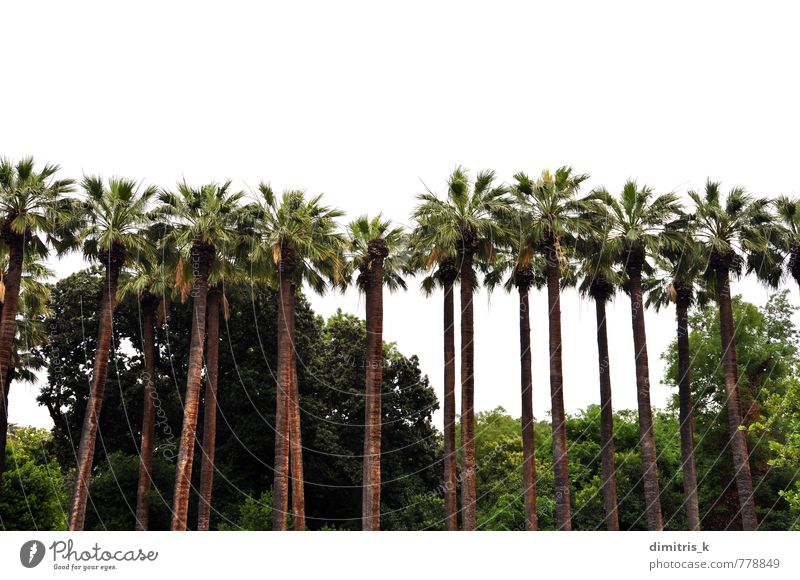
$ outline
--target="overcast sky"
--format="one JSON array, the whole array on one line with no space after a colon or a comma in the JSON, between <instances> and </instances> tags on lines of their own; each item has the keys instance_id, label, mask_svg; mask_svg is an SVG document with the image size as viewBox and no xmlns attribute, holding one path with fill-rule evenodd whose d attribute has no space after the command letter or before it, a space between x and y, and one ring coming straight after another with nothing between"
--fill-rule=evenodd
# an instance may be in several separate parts
<instances>
[{"instance_id":1,"label":"overcast sky","mask_svg":"<svg viewBox=\"0 0 800 580\"><path fill-rule=\"evenodd\" d=\"M60 162L65 176L80 177L83 172L127 176L170 188L181 177L194 184L230 178L241 188L254 188L262 178L278 189L304 188L346 211L349 217L380 212L404 225L424 185L443 193L446 176L460 163L473 171L492 167L504 181L521 169L531 174L566 164L592 175L586 190L602 184L614 193L632 176L665 192L701 187L708 176L762 195L798 194L798 138L800 127L796 18L769 3L699 2L490 2L286 2L270 7L241 2L28 2L3 3L0 47L5 69L0 79L0 154L15 159L31 153L40 162ZM476 408L484 411L499 405L519 415L517 296L481 294L476 305ZM385 340L396 341L404 354L416 353L441 398L441 294L426 300L412 282L410 291L385 298ZM562 298L565 398L568 409L583 408L599 399L593 305L567 291ZM636 408L629 299L620 294L609 311L614 407ZM534 414L543 418L549 406L546 296L532 294ZM654 404L663 405L671 391L660 384L664 369L659 357L674 334L674 310L646 314ZM11 392L10 421L48 426L48 414L34 403L39 388L17 384ZM317 312L327 316L339 308L363 315L363 299L353 293L310 299ZM767 292L749 280L734 287L755 303L763 303ZM55 265L61 276L83 266L75 256Z\"/></svg>"}]
</instances>

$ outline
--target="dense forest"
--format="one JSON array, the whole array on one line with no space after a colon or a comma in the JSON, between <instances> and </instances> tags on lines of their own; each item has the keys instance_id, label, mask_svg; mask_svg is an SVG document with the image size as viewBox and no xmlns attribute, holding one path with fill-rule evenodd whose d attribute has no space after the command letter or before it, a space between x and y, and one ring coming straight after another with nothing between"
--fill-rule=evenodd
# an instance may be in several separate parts
<instances>
[{"instance_id":1,"label":"dense forest","mask_svg":"<svg viewBox=\"0 0 800 580\"><path fill-rule=\"evenodd\" d=\"M783 281L800 282L800 202L785 197L766 199L710 181L684 199L629 180L618 197L601 188L579 192L588 176L563 167L533 179L520 172L506 185L488 170L474 176L459 167L448 177L446 194L420 193L410 232L379 215L339 224L342 213L297 189L277 194L264 182L250 198L225 183L162 189L119 178L84 177L80 184L58 177L58 166L0 162L0 207L2 248L0 523L4 529L538 530L793 529L800 518L800 396L794 307ZM475 333L473 296L483 287L515 293L519 301L519 341L521 417L475 410ZM443 400L439 402L416 357L383 340L383 292L406 290L416 277L425 295L442 299ZM596 306L598 404L570 416L565 410L560 295L572 286ZM605 309L614 298L630 302L637 409L614 411ZM663 355L675 397L665 409L652 408L645 310L675 309L675 341ZM550 417L533 415L529 294L546 291L549 337ZM7 424L8 392L21 380L40 384L39 400L54 421L52 432ZM340 311L326 320L313 313L304 293L346 289L351 285L365 296L365 321ZM45 259L77 251L95 265L52 283ZM753 305L734 292L731 283L747 274L776 289L765 305ZM441 430L432 420L442 404Z\"/></svg>"}]
</instances>

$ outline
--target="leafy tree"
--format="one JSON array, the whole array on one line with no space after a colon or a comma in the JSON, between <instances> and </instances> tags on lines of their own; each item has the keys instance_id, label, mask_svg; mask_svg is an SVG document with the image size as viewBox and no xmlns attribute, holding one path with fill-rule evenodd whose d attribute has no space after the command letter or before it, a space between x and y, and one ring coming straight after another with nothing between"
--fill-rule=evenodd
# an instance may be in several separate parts
<instances>
[{"instance_id":1,"label":"leafy tree","mask_svg":"<svg viewBox=\"0 0 800 580\"><path fill-rule=\"evenodd\" d=\"M787 529L789 525L785 502L778 493L782 490L789 490L797 478L795 474L800 464L792 459L791 450L782 461L780 449L791 448L792 435L785 429L791 424L798 371L797 355L798 335L791 318L797 308L790 306L785 291L772 296L765 306L760 309L736 296L732 301L733 325L737 350L737 373L743 412L742 423L747 442L754 486L754 504L760 520L759 529ZM734 481L735 465L729 455L721 452L730 436L726 428L728 410L725 371L720 364L723 354L717 308L703 307L690 316L690 343L693 355L692 373L695 396L695 412L698 437L696 447L698 479L702 484L698 493L703 529L729 529L740 524L740 506ZM680 367L676 341L663 355L667 365L665 380L670 385L679 385Z\"/></svg>"},{"instance_id":2,"label":"leafy tree","mask_svg":"<svg viewBox=\"0 0 800 580\"><path fill-rule=\"evenodd\" d=\"M0 477L0 528L4 530L62 530L66 528L66 515L67 499L61 466L48 450L51 436L46 430L29 427L19 427L9 425L9 444L5 451L8 469Z\"/></svg>"}]
</instances>

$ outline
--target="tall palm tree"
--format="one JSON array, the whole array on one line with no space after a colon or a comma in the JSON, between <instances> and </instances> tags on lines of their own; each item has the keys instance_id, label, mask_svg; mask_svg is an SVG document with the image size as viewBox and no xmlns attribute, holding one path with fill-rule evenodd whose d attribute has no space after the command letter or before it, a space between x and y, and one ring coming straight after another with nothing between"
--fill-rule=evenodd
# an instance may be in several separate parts
<instances>
[{"instance_id":1,"label":"tall palm tree","mask_svg":"<svg viewBox=\"0 0 800 580\"><path fill-rule=\"evenodd\" d=\"M490 292L501 283L507 292L517 289L519 303L520 370L521 392L521 425L523 448L523 493L525 516L525 530L530 531L538 530L534 426L529 292L531 288L541 288L546 285L546 275L544 261L538 251L539 245L534 233L535 229L530 213L522 210L506 216L503 246L497 258L485 277L485 284Z\"/></svg>"},{"instance_id":2,"label":"tall palm tree","mask_svg":"<svg viewBox=\"0 0 800 580\"><path fill-rule=\"evenodd\" d=\"M575 174L570 166L558 168L554 175L545 170L536 181L521 172L515 175L512 190L519 207L530 215L531 229L529 234L531 242L544 256L548 297L548 311L551 395L555 489L556 501L556 522L558 530L571 530L571 514L565 415L563 396L562 350L560 299L561 275L567 264L567 250L575 236L590 233L592 226L585 214L596 208L591 200L577 198L581 184L588 178L588 174Z\"/></svg>"},{"instance_id":3,"label":"tall palm tree","mask_svg":"<svg viewBox=\"0 0 800 580\"><path fill-rule=\"evenodd\" d=\"M700 531L700 521L694 435L694 408L691 384L691 351L689 341L689 308L695 304L704 305L707 301L707 294L702 279L708 265L707 256L696 239L693 231L694 223L683 215L679 219L666 225L668 234L665 238L666 242L661 244L655 261L659 271L666 275L666 279L652 278L647 286L648 293L646 306L652 306L658 311L671 303L675 303L677 324L679 411L683 482L688 529Z\"/></svg>"},{"instance_id":4,"label":"tall palm tree","mask_svg":"<svg viewBox=\"0 0 800 580\"><path fill-rule=\"evenodd\" d=\"M300 411L296 377L294 339L296 289L305 283L318 293L324 293L328 282L334 285L344 285L344 259L345 237L338 231L336 220L343 213L321 204L321 194L308 200L302 191L287 191L278 198L268 184L260 183L258 201L248 208L249 225L254 235L252 257L254 264L275 270L278 283L278 358L276 400L273 523L273 530L285 530L288 510L289 470L291 466L292 496L292 521L295 530L303 530L305 526L304 484L302 468L302 448L300 436Z\"/></svg>"},{"instance_id":5,"label":"tall palm tree","mask_svg":"<svg viewBox=\"0 0 800 580\"><path fill-rule=\"evenodd\" d=\"M580 239L577 247L580 264L578 288L581 294L594 300L596 311L596 329L598 349L598 365L600 392L600 422L601 460L603 476L603 498L606 526L609 531L619 531L619 522L613 430L613 416L612 393L607 327L606 305L613 297L617 288L621 282L621 277L615 269L616 256L609 242L609 234L607 223L599 223L594 234Z\"/></svg>"},{"instance_id":6,"label":"tall palm tree","mask_svg":"<svg viewBox=\"0 0 800 580\"><path fill-rule=\"evenodd\" d=\"M690 190L689 195L694 203L693 219L696 223L696 236L706 253L708 261L708 274L713 277L715 294L720 313L720 330L722 345L726 400L730 441L743 530L754 530L758 528L746 435L741 428L742 424L738 382L738 363L735 340L730 283L731 273L740 275L746 259L748 269L768 281L774 282L775 266L769 245L774 218L769 213L770 202L765 199L754 199L740 187L732 188L723 201L719 183L708 180L703 194Z\"/></svg>"},{"instance_id":7,"label":"tall palm tree","mask_svg":"<svg viewBox=\"0 0 800 580\"><path fill-rule=\"evenodd\" d=\"M206 385L204 400L204 418L200 481L200 497L198 511L198 531L209 531L211 502L215 464L216 426L218 391L220 327L220 319L228 320L229 311L226 286L232 281L236 279L238 274L238 264L234 263L228 248L218 248L216 257L209 276L209 287L207 310Z\"/></svg>"},{"instance_id":8,"label":"tall palm tree","mask_svg":"<svg viewBox=\"0 0 800 580\"><path fill-rule=\"evenodd\" d=\"M0 160L0 242L7 253L7 266L3 282L5 291L0 329L0 386L3 390L0 394L0 416L7 422L7 414L5 385L11 383L7 378L10 367L23 268L26 252L43 257L47 256L47 241L51 238L64 207L65 199L63 195L73 190L74 180L55 178L60 166L49 164L37 171L32 157L27 157L15 163L5 158ZM5 428L0 435L0 447L5 450L7 433Z\"/></svg>"},{"instance_id":9,"label":"tall palm tree","mask_svg":"<svg viewBox=\"0 0 800 580\"><path fill-rule=\"evenodd\" d=\"M407 288L401 274L407 269L406 238L402 228L394 226L380 215L373 218L361 216L348 224L350 268L359 272L355 283L366 298L366 351L367 355L365 389L365 427L362 496L362 529L371 531L380 530L381 442L382 408L381 404L383 349L383 286L392 291Z\"/></svg>"},{"instance_id":10,"label":"tall palm tree","mask_svg":"<svg viewBox=\"0 0 800 580\"><path fill-rule=\"evenodd\" d=\"M76 482L71 504L69 530L83 530L95 444L107 378L113 326L113 316L117 301L120 272L133 255L150 253L151 247L142 231L148 224L148 205L157 192L154 187L141 188L135 181L112 177L107 183L100 177L86 176L81 184L86 194L81 203L73 207L74 219L78 226L74 233L74 243L80 245L84 256L105 266L105 277L99 316L98 339L88 403L85 412L77 458Z\"/></svg>"},{"instance_id":11,"label":"tall palm tree","mask_svg":"<svg viewBox=\"0 0 800 580\"><path fill-rule=\"evenodd\" d=\"M639 421L640 443L643 466L643 477L648 525L650 530L663 530L657 464L657 453L654 439L652 409L650 398L650 384L642 283L642 273L651 271L652 267L647 260L657 252L664 233L662 225L679 211L678 198L672 193L658 195L648 186L640 186L633 180L629 180L624 186L618 200L602 189L595 190L596 197L608 205L610 236L609 241L614 245L627 278L626 285L631 301L631 315L634 347Z\"/></svg>"},{"instance_id":12,"label":"tall palm tree","mask_svg":"<svg viewBox=\"0 0 800 580\"><path fill-rule=\"evenodd\" d=\"M477 500L476 481L474 395L474 348L473 295L476 288L474 265L476 258L491 260L494 253L494 240L499 238L500 226L496 217L509 210L506 186L495 184L495 171L480 171L473 183L466 171L460 167L450 174L447 197L444 201L431 192L419 196L420 204L415 211L414 218L420 224L421 244L430 248L445 247L454 248L459 271L461 316L461 389L462 485L462 522L464 530L475 530L477 526L476 504Z\"/></svg>"},{"instance_id":13,"label":"tall palm tree","mask_svg":"<svg viewBox=\"0 0 800 580\"><path fill-rule=\"evenodd\" d=\"M33 350L47 342L47 333L42 318L49 314L48 302L50 295L50 286L43 281L53 276L53 272L41 262L34 253L25 253L18 305L18 309L21 319L15 326L15 335L12 344L12 352L8 369L3 377L4 381L3 390L0 394L4 399L0 408L4 412L0 413L0 431L3 435L0 439L0 477L4 470L8 423L8 398L12 384L15 380L35 383L37 379L35 372L44 368L44 360ZM0 317L4 307L4 281L8 268L8 253L3 253L0 257Z\"/></svg>"},{"instance_id":14,"label":"tall palm tree","mask_svg":"<svg viewBox=\"0 0 800 580\"><path fill-rule=\"evenodd\" d=\"M144 532L149 527L149 494L152 487L152 463L155 429L155 381L157 352L155 338L156 330L166 318L171 300L178 292L175 283L175 269L177 261L173 246L169 243L165 224L156 224L148 229L147 234L157 251L152 254L140 255L135 257L120 288L120 297L134 299L139 310L144 361L143 386L143 408L141 442L139 451L140 459L137 495L135 530Z\"/></svg>"},{"instance_id":15,"label":"tall palm tree","mask_svg":"<svg viewBox=\"0 0 800 580\"><path fill-rule=\"evenodd\" d=\"M240 210L239 202L244 194L240 192L231 192L230 181L220 184L212 183L199 187L191 187L185 183L179 183L175 192L163 192L159 197L162 204L158 213L169 219L171 240L191 269L192 324L183 421L177 461L172 523L172 530L186 530L190 488L196 438L196 431L199 409L206 324L206 314L210 272L214 264L217 247L230 241L236 232L236 224Z\"/></svg>"},{"instance_id":16,"label":"tall palm tree","mask_svg":"<svg viewBox=\"0 0 800 580\"><path fill-rule=\"evenodd\" d=\"M425 273L420 286L425 296L430 296L436 288L441 287L443 291L443 379L444 385L443 408L443 426L444 448L443 469L444 473L443 484L445 526L448 531L456 531L458 527L457 474L455 392L455 376L454 287L458 274L452 247L432 247L423 245L421 241L424 234L424 226L419 226L413 231L409 244L411 250L409 273Z\"/></svg>"}]
</instances>

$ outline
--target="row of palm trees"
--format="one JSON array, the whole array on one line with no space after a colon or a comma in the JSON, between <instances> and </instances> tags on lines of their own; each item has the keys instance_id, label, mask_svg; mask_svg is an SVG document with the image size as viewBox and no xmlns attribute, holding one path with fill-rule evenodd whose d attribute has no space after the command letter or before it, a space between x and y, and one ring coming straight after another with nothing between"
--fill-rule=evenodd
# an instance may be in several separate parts
<instances>
[{"instance_id":1,"label":"row of palm trees","mask_svg":"<svg viewBox=\"0 0 800 580\"><path fill-rule=\"evenodd\" d=\"M719 308L730 440L743 529L758 528L739 394L730 287L731 276L749 272L776 286L787 271L800 284L800 205L796 199L756 199L737 187L724 196L718 183L709 181L702 192L689 192L691 204L685 207L674 193L659 194L630 180L617 198L602 188L581 196L580 189L589 176L565 167L533 178L518 172L510 184L499 183L493 171L481 171L473 178L461 167L450 175L444 197L429 191L419 196L410 233L379 216L356 218L343 231L336 222L343 214L298 190L277 195L263 182L249 199L229 182L193 187L181 182L172 192L117 178L84 177L79 196L73 180L56 178L58 167L50 164L37 171L32 159L0 161L0 213L5 266L0 342L1 417L7 418L7 396L12 378L22 369L23 340L45 340L29 331L46 310L47 287L36 280L46 273L40 262L50 252L80 251L88 259L102 264L105 272L96 355L77 457L75 488L70 507L69 529L83 528L111 346L114 311L120 298L135 297L142 314L145 398L135 528L147 529L154 431L155 328L164 322L170 301L190 302L192 322L183 418L174 489L172 529L187 530L200 402L205 401L197 529L209 529L214 470L220 317L227 316L227 289L257 280L271 283L278 295L273 529L305 529L304 484L295 345L295 299L299 288L320 292L353 284L366 296L367 351L362 506L362 525L367 531L380 529L380 481L383 289L406 289L405 278L421 272L424 293L443 289L444 419L444 520L448 529L477 529L473 297L482 280L490 291L498 287L518 292L525 520L526 530L537 530L529 296L531 289L547 289L556 520L558 529L571 530L571 510L563 388L560 295L571 284L596 303L604 508L608 530L619 530L615 477L611 384L605 306L619 288L630 297L644 491L649 529L663 529L650 394L645 308L676 304L682 460L688 527L700 529L694 449L687 310L698 301L716 300ZM461 443L456 447L455 286L459 287L460 329Z\"/></svg>"}]
</instances>

